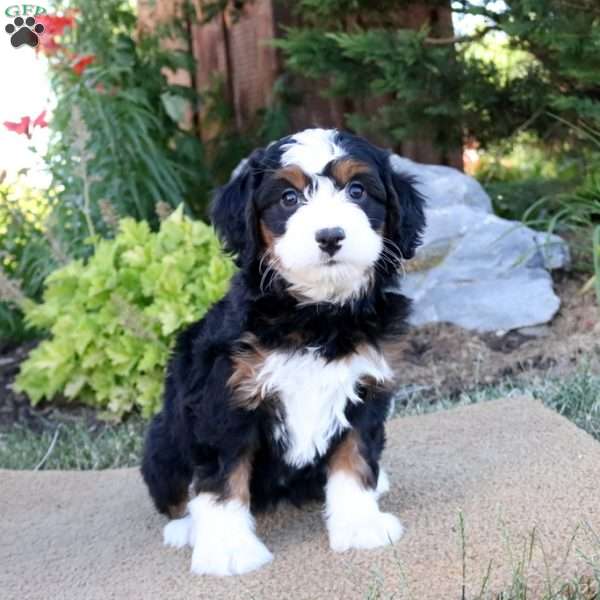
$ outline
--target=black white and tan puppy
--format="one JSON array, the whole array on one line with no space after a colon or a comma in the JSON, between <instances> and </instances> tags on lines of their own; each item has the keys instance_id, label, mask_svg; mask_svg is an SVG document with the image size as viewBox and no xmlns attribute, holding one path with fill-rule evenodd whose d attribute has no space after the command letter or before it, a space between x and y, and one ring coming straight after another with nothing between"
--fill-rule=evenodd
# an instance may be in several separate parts
<instances>
[{"instance_id":1,"label":"black white and tan puppy","mask_svg":"<svg viewBox=\"0 0 600 600\"><path fill-rule=\"evenodd\" d=\"M397 517L379 510L378 495L387 489L387 478L378 465L385 439L384 422L390 410L390 369L383 354L384 343L401 333L410 302L393 290L402 261L413 256L424 226L423 203L408 179L391 170L389 153L360 138L337 130L309 129L254 152L235 172L230 182L216 193L211 219L227 250L235 256L239 269L226 296L199 321L180 334L168 368L163 411L153 419L147 436L142 472L158 510L174 519L164 529L164 542L173 546L192 545L192 572L203 574L230 575L251 571L270 561L273 556L255 534L252 513L286 499L296 504L309 500L322 500L331 549L371 548L394 542L403 534Z\"/></svg>"}]
</instances>

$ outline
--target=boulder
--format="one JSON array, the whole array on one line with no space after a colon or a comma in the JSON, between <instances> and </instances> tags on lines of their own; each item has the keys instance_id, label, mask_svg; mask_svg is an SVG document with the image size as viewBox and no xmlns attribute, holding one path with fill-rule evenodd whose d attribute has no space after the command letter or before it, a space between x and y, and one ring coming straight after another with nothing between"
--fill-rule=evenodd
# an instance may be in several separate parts
<instances>
[{"instance_id":1,"label":"boulder","mask_svg":"<svg viewBox=\"0 0 600 600\"><path fill-rule=\"evenodd\" d=\"M442 166L422 165L395 155L391 160L394 170L412 177L418 190L425 197L427 225L422 244L413 260L408 263L401 284L402 292L414 301L411 323L417 325L446 321L479 332L503 331L542 324L551 320L560 306L560 300L554 292L550 270L568 268L570 259L568 245L558 236L533 230L518 222L503 219L493 214L491 200L477 181L455 169Z\"/></svg>"}]
</instances>

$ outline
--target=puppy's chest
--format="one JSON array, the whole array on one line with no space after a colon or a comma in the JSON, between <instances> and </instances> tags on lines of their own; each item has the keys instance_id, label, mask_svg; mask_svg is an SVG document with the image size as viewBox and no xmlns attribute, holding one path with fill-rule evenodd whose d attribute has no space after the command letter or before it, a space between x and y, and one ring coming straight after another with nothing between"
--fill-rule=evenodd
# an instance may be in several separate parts
<instances>
[{"instance_id":1,"label":"puppy's chest","mask_svg":"<svg viewBox=\"0 0 600 600\"><path fill-rule=\"evenodd\" d=\"M283 458L290 466L301 467L310 463L327 452L332 437L350 426L345 414L347 403L358 403L362 401L357 392L358 384L369 378L381 383L391 377L391 372L383 356L371 347L365 346L355 353L334 361L325 361L315 349L309 348L291 353L283 351L263 352L261 358L255 365L246 384L246 392L254 394L256 403L267 399L273 402L275 417L272 429L273 438L284 450Z\"/></svg>"}]
</instances>

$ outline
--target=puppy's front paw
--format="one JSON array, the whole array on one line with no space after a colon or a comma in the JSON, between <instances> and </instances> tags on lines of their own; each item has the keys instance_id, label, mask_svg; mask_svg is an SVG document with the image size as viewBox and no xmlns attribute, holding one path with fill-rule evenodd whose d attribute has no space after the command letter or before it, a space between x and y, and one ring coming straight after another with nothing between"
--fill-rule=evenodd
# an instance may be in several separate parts
<instances>
[{"instance_id":1,"label":"puppy's front paw","mask_svg":"<svg viewBox=\"0 0 600 600\"><path fill-rule=\"evenodd\" d=\"M189 515L183 518L171 520L163 529L163 539L164 545L177 548L181 548L188 545L193 545L192 539L193 531L192 533L193 523L192 519Z\"/></svg>"},{"instance_id":2,"label":"puppy's front paw","mask_svg":"<svg viewBox=\"0 0 600 600\"><path fill-rule=\"evenodd\" d=\"M328 526L330 545L331 549L337 552L342 552L353 548L360 549L370 549L394 543L403 535L403 528L399 520L392 514L374 510L370 515L363 515L355 521L338 520L334 518L329 520Z\"/></svg>"},{"instance_id":3,"label":"puppy's front paw","mask_svg":"<svg viewBox=\"0 0 600 600\"><path fill-rule=\"evenodd\" d=\"M263 543L252 533L248 532L238 537L224 537L218 540L204 540L200 531L192 556L191 571L196 574L226 576L243 574L257 569L271 561L273 556Z\"/></svg>"}]
</instances>

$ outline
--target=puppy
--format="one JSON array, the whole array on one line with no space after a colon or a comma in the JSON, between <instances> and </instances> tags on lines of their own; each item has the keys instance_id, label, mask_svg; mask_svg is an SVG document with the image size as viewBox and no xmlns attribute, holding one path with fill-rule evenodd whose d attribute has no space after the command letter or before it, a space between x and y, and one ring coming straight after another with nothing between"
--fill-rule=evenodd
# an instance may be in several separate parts
<instances>
[{"instance_id":1,"label":"puppy","mask_svg":"<svg viewBox=\"0 0 600 600\"><path fill-rule=\"evenodd\" d=\"M387 479L378 464L385 441L384 422L390 410L392 373L382 353L382 344L401 333L409 307L408 299L393 291L402 260L412 258L424 226L423 201L408 180L390 169L390 154L356 136L335 130L309 129L254 152L235 172L230 182L216 193L211 218L226 250L234 255L239 269L226 296L199 321L180 334L166 376L164 408L152 421L147 435L142 472L157 509L174 519L165 527L164 540L170 546L192 545L192 571L199 574L229 575L249 572L269 562L273 556L255 534L252 511L263 509L284 498L298 505L308 500L324 501L324 515L331 549L342 552L351 548L371 548L395 542L403 532L397 517L380 511L376 497L387 488Z\"/></svg>"}]
</instances>

